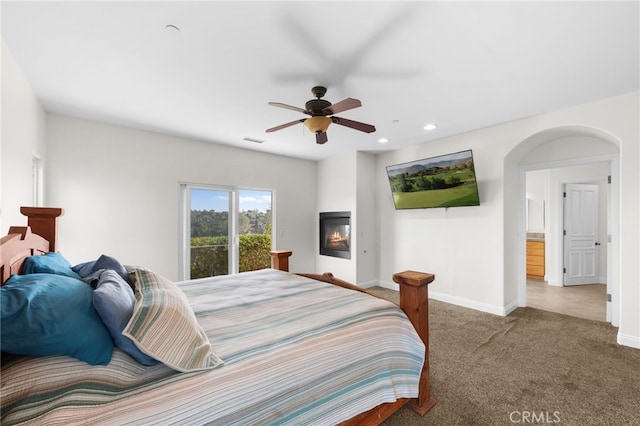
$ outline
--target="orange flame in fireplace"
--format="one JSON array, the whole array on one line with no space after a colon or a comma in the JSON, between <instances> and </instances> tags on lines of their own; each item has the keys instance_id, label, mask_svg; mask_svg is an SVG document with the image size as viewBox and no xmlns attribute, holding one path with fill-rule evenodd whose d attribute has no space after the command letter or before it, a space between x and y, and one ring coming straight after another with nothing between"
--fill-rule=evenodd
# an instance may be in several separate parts
<instances>
[{"instance_id":1,"label":"orange flame in fireplace","mask_svg":"<svg viewBox=\"0 0 640 426\"><path fill-rule=\"evenodd\" d=\"M337 231L330 234L329 235L327 239L328 245L329 247L333 247L348 248L348 238L347 236L343 236L340 232Z\"/></svg>"},{"instance_id":2,"label":"orange flame in fireplace","mask_svg":"<svg viewBox=\"0 0 640 426\"><path fill-rule=\"evenodd\" d=\"M336 231L330 235L330 241L335 242L340 241L344 239L340 233Z\"/></svg>"}]
</instances>

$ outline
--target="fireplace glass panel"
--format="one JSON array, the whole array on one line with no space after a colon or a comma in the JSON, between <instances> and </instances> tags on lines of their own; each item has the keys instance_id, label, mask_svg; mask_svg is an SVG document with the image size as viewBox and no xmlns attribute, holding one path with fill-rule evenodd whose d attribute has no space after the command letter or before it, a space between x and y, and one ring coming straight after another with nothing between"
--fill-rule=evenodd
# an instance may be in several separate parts
<instances>
[{"instance_id":1,"label":"fireplace glass panel","mask_svg":"<svg viewBox=\"0 0 640 426\"><path fill-rule=\"evenodd\" d=\"M326 213L320 213L320 254L330 256L350 259L350 212L328 212Z\"/></svg>"}]
</instances>

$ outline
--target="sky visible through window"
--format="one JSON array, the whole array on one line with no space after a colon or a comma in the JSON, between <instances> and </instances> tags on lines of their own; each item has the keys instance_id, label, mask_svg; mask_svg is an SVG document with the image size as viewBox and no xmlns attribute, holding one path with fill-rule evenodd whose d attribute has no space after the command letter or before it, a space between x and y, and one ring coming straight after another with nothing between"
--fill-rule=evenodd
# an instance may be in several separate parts
<instances>
[{"instance_id":1,"label":"sky visible through window","mask_svg":"<svg viewBox=\"0 0 640 426\"><path fill-rule=\"evenodd\" d=\"M191 189L191 210L214 210L218 212L228 211L229 207L229 193L225 191L206 190L198 189ZM267 191L245 190L239 190L239 203L240 211L257 210L264 212L271 209L271 192Z\"/></svg>"}]
</instances>

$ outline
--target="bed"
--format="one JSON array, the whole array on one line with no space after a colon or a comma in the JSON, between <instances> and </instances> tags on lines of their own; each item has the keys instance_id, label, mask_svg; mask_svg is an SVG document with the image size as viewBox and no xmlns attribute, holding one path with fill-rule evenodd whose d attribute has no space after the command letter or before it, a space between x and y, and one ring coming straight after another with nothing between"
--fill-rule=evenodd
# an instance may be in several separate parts
<instances>
[{"instance_id":1,"label":"bed","mask_svg":"<svg viewBox=\"0 0 640 426\"><path fill-rule=\"evenodd\" d=\"M231 425L272 424L371 425L380 423L405 403L422 416L436 403L429 390L427 286L434 275L409 270L393 275L400 287L400 307L330 275L288 273L288 251L274 251L271 269L174 283L142 267L125 267L136 293L134 313L122 333L135 342L143 357L149 355L156 364L146 365L118 346L107 348L109 359L92 363L72 355L32 356L3 352L1 382L2 424L160 424ZM52 277L32 270L26 272L28 262L57 255L57 218L63 214L63 209L22 207L20 211L28 217L28 226L12 227L1 243L3 291L30 280ZM173 296L185 317L196 318L189 332L179 331L182 318L173 323L177 310L164 317L148 306L169 306ZM185 340L192 330L196 346ZM103 273L107 280L116 278L114 273ZM64 283L75 278L57 278ZM65 316L72 308L64 306ZM183 297L189 308L180 304ZM83 345L94 349L99 344ZM3 313L3 347L5 337Z\"/></svg>"}]
</instances>

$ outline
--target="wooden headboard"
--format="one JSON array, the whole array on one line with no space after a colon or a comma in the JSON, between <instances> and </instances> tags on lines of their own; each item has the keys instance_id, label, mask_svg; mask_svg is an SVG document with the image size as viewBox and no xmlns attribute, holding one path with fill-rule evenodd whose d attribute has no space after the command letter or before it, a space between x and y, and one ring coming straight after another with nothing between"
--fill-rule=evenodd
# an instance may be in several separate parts
<instances>
[{"instance_id":1,"label":"wooden headboard","mask_svg":"<svg viewBox=\"0 0 640 426\"><path fill-rule=\"evenodd\" d=\"M21 207L20 210L22 214L28 217L27 226L14 226L10 227L8 234L0 239L0 272L2 285L14 274L19 274L26 257L43 254L52 251L56 251L57 245L57 218L64 214L64 210L60 208L26 207Z\"/></svg>"}]
</instances>

